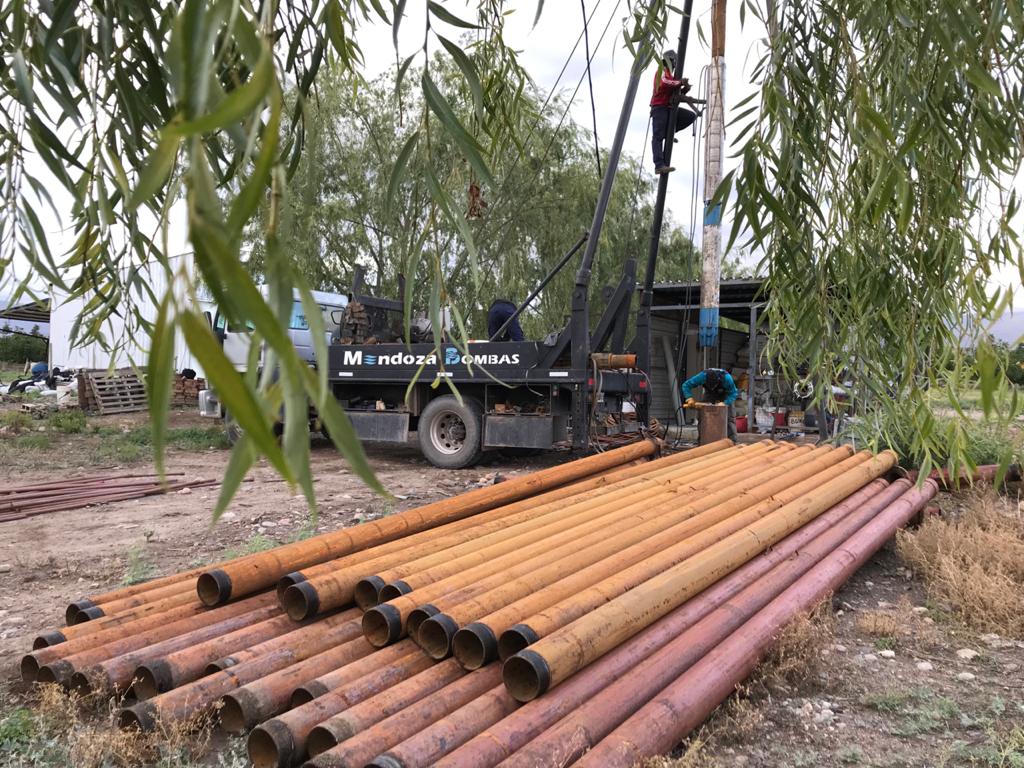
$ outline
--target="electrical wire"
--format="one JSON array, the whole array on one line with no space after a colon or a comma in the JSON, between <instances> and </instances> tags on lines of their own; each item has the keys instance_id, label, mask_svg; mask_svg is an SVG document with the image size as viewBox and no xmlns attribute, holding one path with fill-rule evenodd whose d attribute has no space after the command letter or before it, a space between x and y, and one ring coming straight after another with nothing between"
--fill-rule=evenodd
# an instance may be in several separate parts
<instances>
[{"instance_id":1,"label":"electrical wire","mask_svg":"<svg viewBox=\"0 0 1024 768\"><path fill-rule=\"evenodd\" d=\"M598 180L602 178L602 173L596 113L596 109L591 71L591 58L589 44L589 27L586 9L585 0L580 0L584 26L583 35L584 33L586 64L586 72L588 83L590 100L592 115L594 144L597 175Z\"/></svg>"}]
</instances>

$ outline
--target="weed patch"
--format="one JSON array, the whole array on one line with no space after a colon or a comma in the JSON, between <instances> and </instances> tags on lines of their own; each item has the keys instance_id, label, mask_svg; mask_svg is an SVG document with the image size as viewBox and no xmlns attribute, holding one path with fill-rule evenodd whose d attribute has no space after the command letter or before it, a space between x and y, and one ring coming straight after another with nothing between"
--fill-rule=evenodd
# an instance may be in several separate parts
<instances>
[{"instance_id":1,"label":"weed patch","mask_svg":"<svg viewBox=\"0 0 1024 768\"><path fill-rule=\"evenodd\" d=\"M81 410L75 409L67 409L53 412L47 420L50 427L59 432L67 434L76 434L84 432L86 428L86 416Z\"/></svg>"},{"instance_id":2,"label":"weed patch","mask_svg":"<svg viewBox=\"0 0 1024 768\"><path fill-rule=\"evenodd\" d=\"M897 537L898 550L905 561L923 577L931 597L950 604L968 625L976 629L1017 637L1024 636L1024 515L1017 506L989 489L971 495L959 516L948 518L928 518L917 531L901 531Z\"/></svg>"},{"instance_id":3,"label":"weed patch","mask_svg":"<svg viewBox=\"0 0 1024 768\"><path fill-rule=\"evenodd\" d=\"M790 622L778 635L770 651L755 673L752 684L789 691L797 690L818 679L818 675L827 668L822 651L826 650L834 641L836 627L830 600L826 599L809 614L799 616Z\"/></svg>"},{"instance_id":4,"label":"weed patch","mask_svg":"<svg viewBox=\"0 0 1024 768\"><path fill-rule=\"evenodd\" d=\"M129 586L138 584L148 580L154 576L155 572L155 567L149 560L144 550L140 547L136 546L131 548L128 552L125 573L122 579L122 585Z\"/></svg>"},{"instance_id":5,"label":"weed patch","mask_svg":"<svg viewBox=\"0 0 1024 768\"><path fill-rule=\"evenodd\" d=\"M15 411L12 410L0 412L0 427L5 427L8 432L14 434L18 434L32 430L32 420L29 414L21 411Z\"/></svg>"}]
</instances>

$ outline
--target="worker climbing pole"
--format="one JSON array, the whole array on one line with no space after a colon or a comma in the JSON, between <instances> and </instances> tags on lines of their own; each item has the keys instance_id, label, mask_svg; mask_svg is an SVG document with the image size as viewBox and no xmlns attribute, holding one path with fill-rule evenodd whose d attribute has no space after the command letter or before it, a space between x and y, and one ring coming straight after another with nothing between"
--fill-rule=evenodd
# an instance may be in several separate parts
<instances>
[{"instance_id":1,"label":"worker climbing pole","mask_svg":"<svg viewBox=\"0 0 1024 768\"><path fill-rule=\"evenodd\" d=\"M637 354L638 368L643 371L651 371L651 307L653 303L653 288L655 272L659 251L668 183L671 173L660 173L652 223L649 249L643 288L637 318L636 342L634 350ZM681 80L686 54L693 2L686 0L683 7L676 59L673 74L674 80ZM664 151L664 166L671 167L673 142L672 138L675 134L678 110L671 109L669 115ZM646 424L648 419L648 406L645 401L639 408L638 416L641 423Z\"/></svg>"},{"instance_id":2,"label":"worker climbing pole","mask_svg":"<svg viewBox=\"0 0 1024 768\"><path fill-rule=\"evenodd\" d=\"M721 275L721 223L723 204L713 199L722 177L725 126L724 119L724 92L725 64L724 53L726 22L726 0L712 0L712 60L709 71L708 83L704 181L704 209L702 243L701 300L699 316L699 346L706 350L716 346L719 322L719 286Z\"/></svg>"}]
</instances>

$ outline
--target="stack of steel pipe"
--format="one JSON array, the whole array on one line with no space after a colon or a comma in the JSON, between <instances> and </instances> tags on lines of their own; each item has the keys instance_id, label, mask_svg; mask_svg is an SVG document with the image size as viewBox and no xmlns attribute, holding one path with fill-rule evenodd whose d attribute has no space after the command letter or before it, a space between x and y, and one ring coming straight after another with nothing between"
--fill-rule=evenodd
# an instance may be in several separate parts
<instances>
[{"instance_id":1,"label":"stack of steel pipe","mask_svg":"<svg viewBox=\"0 0 1024 768\"><path fill-rule=\"evenodd\" d=\"M43 514L70 510L101 503L136 499L183 489L207 486L217 484L215 480L181 480L182 473L171 473L163 478L153 474L137 475L128 474L106 475L97 475L10 487L0 490L0 522L14 521Z\"/></svg>"},{"instance_id":2,"label":"stack of steel pipe","mask_svg":"<svg viewBox=\"0 0 1024 768\"><path fill-rule=\"evenodd\" d=\"M221 726L234 733L249 732L248 748L254 765L366 766L632 765L638 758L669 750L748 674L783 625L827 596L934 496L936 485L883 480L896 457L766 442L741 447L724 442L648 461L632 446L548 470L469 494L415 510L397 525L358 527L301 551L289 545L263 560L221 564L205 574L218 602L224 590L246 598L210 609L193 600L162 625L146 614L33 652L22 665L25 676L114 690L131 683L139 702L122 711L121 723L143 728L219 709ZM68 631L112 621L103 617ZM268 573L280 580L273 595ZM593 461L617 453L619 461ZM150 591L170 590L173 580Z\"/></svg>"},{"instance_id":3,"label":"stack of steel pipe","mask_svg":"<svg viewBox=\"0 0 1024 768\"><path fill-rule=\"evenodd\" d=\"M34 650L23 659L22 673L25 680L62 683L89 690L122 692L137 682L136 693L145 699L192 682L205 673L208 665L237 663L237 657L278 647L272 642L280 638L284 648L306 636L294 632L310 622L295 623L278 607L276 597L265 589L278 574L271 568L304 566L312 560L292 545L274 551L227 561L205 569L195 569L75 601L66 608L67 627L44 633L35 639ZM500 520L511 502L529 497L557 499L599 488L617 473L633 468L657 452L657 444L647 441L626 448L541 471L371 523L301 542L306 551L344 552L346 545L355 558L375 556L382 541L384 552L401 547L385 543L414 531L439 538L474 527L474 520ZM255 573L243 589L233 589L234 601L209 607L197 597L197 580L212 573L217 580L222 574ZM329 615L313 623L321 630L336 619ZM326 649L314 643L308 652L315 655ZM349 628L353 638L359 634L358 623ZM285 652L282 663L294 658ZM358 614L345 614L349 620Z\"/></svg>"}]
</instances>

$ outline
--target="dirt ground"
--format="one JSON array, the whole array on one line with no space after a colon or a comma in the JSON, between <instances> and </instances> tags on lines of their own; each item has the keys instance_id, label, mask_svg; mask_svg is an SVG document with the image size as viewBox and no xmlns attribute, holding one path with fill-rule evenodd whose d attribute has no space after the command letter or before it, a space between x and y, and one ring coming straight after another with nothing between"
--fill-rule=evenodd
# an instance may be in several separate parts
<instances>
[{"instance_id":1,"label":"dirt ground","mask_svg":"<svg viewBox=\"0 0 1024 768\"><path fill-rule=\"evenodd\" d=\"M872 559L834 600L835 635L815 650L823 663L808 666L808 675L796 685L754 686L747 696L720 709L702 736L676 766L879 766L981 766L1024 768L1024 642L968 631L946 607L929 600L923 586L889 546ZM6 598L0 608L0 687L16 697L21 690L17 663L37 633L60 624L68 601L136 579L165 574L288 541L310 531L307 506L265 464L256 467L221 521L210 526L216 490L207 488L0 523L0 585ZM429 466L414 447L369 447L373 467L396 500L381 499L363 486L328 442L314 444L313 464L320 515L317 531L334 529L450 495L564 459L564 454L512 461L495 455L473 470L443 471ZM48 450L9 462L0 476L0 486L97 471L94 461L83 458L104 436L94 433L61 435ZM168 469L191 477L218 478L226 465L228 450L218 447L169 453ZM127 432L145 421L145 414L88 420ZM189 411L172 415L173 428L210 427ZM892 615L895 628L889 635L877 633L878 615ZM138 461L124 466L142 471L148 464ZM956 496L946 495L942 504L956 505Z\"/></svg>"}]
</instances>

